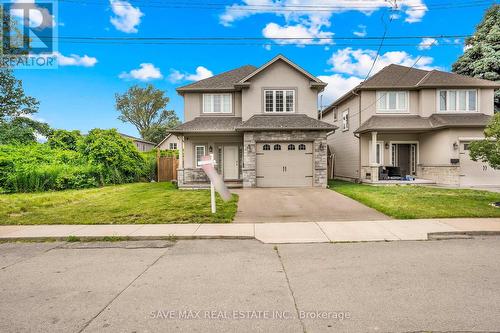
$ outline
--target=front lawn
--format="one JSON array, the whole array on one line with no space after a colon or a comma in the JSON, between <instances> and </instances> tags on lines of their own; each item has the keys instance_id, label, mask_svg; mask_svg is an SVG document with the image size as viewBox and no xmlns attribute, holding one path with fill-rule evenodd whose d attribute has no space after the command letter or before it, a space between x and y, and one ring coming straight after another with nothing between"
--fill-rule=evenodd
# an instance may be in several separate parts
<instances>
[{"instance_id":1,"label":"front lawn","mask_svg":"<svg viewBox=\"0 0 500 333\"><path fill-rule=\"evenodd\" d=\"M494 208L488 204L500 201L500 193L475 190L457 189L449 189L419 186L398 185L380 186L365 185L341 181L329 182L330 188L394 218L403 219L432 218L486 217L500 217L500 208Z\"/></svg>"},{"instance_id":2,"label":"front lawn","mask_svg":"<svg viewBox=\"0 0 500 333\"><path fill-rule=\"evenodd\" d=\"M212 215L210 209L210 192L206 190L177 190L171 183L135 183L131 184L104 187L94 189L22 194L6 194L0 195L0 224L6 225L23 224L125 224L166 223L227 223L232 221L237 210L237 196L233 194L233 199L225 204L218 196L217 201L217 213Z\"/></svg>"}]
</instances>

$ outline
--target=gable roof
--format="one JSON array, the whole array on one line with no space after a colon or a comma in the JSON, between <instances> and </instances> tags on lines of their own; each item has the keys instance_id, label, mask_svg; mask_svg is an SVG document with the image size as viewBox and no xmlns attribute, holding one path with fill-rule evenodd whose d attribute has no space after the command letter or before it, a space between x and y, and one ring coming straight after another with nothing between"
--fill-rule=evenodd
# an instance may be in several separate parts
<instances>
[{"instance_id":1,"label":"gable roof","mask_svg":"<svg viewBox=\"0 0 500 333\"><path fill-rule=\"evenodd\" d=\"M123 133L119 133L123 138L128 139L134 141L145 143L153 145L157 145L156 144L150 141L145 140L141 138L134 137Z\"/></svg>"},{"instance_id":2,"label":"gable roof","mask_svg":"<svg viewBox=\"0 0 500 333\"><path fill-rule=\"evenodd\" d=\"M188 91L211 90L233 90L235 89L234 85L242 79L257 69L255 66L250 65L247 65L231 70L222 73L187 85L175 89L180 93Z\"/></svg>"},{"instance_id":3,"label":"gable roof","mask_svg":"<svg viewBox=\"0 0 500 333\"><path fill-rule=\"evenodd\" d=\"M243 84L259 73L263 71L271 65L278 61L282 61L301 73L312 81L319 86L326 86L327 84L308 72L304 69L293 62L281 54L280 54L275 57L263 65L256 69L238 82L239 84Z\"/></svg>"},{"instance_id":4,"label":"gable roof","mask_svg":"<svg viewBox=\"0 0 500 333\"><path fill-rule=\"evenodd\" d=\"M458 74L434 70L430 71L392 64L384 68L367 80L363 82L343 95L323 110L323 115L329 112L334 108L351 97L361 90L388 89L403 89L416 90L424 88L455 88L459 87L500 88L500 83L482 79L470 77Z\"/></svg>"},{"instance_id":5,"label":"gable roof","mask_svg":"<svg viewBox=\"0 0 500 333\"><path fill-rule=\"evenodd\" d=\"M234 91L235 89L244 87L249 85L248 80L264 70L277 61L283 61L302 74L311 80L311 86L314 87L324 88L328 83L323 82L287 58L280 54L269 61L260 67L256 67L252 65L247 65L231 70L222 73L178 88L175 90L180 94L185 92L214 91Z\"/></svg>"}]
</instances>

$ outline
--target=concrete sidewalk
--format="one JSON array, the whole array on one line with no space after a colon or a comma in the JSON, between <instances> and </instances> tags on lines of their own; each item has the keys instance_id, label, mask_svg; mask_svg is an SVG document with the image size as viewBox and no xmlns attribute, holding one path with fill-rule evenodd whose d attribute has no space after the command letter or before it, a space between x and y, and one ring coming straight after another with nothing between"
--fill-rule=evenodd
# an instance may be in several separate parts
<instances>
[{"instance_id":1,"label":"concrete sidewalk","mask_svg":"<svg viewBox=\"0 0 500 333\"><path fill-rule=\"evenodd\" d=\"M127 237L131 239L150 239L170 237L181 238L227 238L256 239L264 243L311 243L334 242L383 241L408 240L427 240L429 233L500 232L500 218L476 218L472 219L433 219L335 222L254 223L236 224L176 224L132 225L47 225L25 226L0 226L0 240L30 239L35 240L48 238L57 239L65 239L71 235L81 239L111 236L120 237Z\"/></svg>"}]
</instances>

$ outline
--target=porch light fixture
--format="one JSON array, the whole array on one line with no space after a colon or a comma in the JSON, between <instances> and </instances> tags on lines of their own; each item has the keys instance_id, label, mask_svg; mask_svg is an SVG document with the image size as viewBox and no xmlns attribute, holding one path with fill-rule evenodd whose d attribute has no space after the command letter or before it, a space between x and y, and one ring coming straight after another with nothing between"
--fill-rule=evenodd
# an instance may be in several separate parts
<instances>
[{"instance_id":1,"label":"porch light fixture","mask_svg":"<svg viewBox=\"0 0 500 333\"><path fill-rule=\"evenodd\" d=\"M453 149L456 150L459 148L458 142L454 142L453 145Z\"/></svg>"},{"instance_id":2,"label":"porch light fixture","mask_svg":"<svg viewBox=\"0 0 500 333\"><path fill-rule=\"evenodd\" d=\"M209 153L212 153L213 152L213 148L210 144L209 149Z\"/></svg>"},{"instance_id":3,"label":"porch light fixture","mask_svg":"<svg viewBox=\"0 0 500 333\"><path fill-rule=\"evenodd\" d=\"M389 144L387 141L384 146L386 148L384 149L389 149Z\"/></svg>"},{"instance_id":4,"label":"porch light fixture","mask_svg":"<svg viewBox=\"0 0 500 333\"><path fill-rule=\"evenodd\" d=\"M324 150L324 144L322 143L320 143L319 150L322 151Z\"/></svg>"}]
</instances>

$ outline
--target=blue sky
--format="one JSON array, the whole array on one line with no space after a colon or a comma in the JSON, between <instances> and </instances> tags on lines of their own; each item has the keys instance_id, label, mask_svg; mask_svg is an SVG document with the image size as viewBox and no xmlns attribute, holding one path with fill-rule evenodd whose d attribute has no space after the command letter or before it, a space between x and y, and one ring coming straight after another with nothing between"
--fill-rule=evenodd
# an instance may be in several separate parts
<instances>
[{"instance_id":1,"label":"blue sky","mask_svg":"<svg viewBox=\"0 0 500 333\"><path fill-rule=\"evenodd\" d=\"M479 23L487 6L487 1L473 0L444 1L430 0L413 0L397 1L400 10L390 13L384 0L360 0L327 1L283 0L276 6L274 0L247 0L243 2L232 2L228 0L204 0L184 1L162 0L111 1L101 0L65 0L58 3L58 15L55 19L60 36L97 37L298 37L323 38L307 40L260 40L220 46L221 42L208 42L202 45L140 44L120 41L111 43L77 43L59 40L59 68L52 70L16 70L16 76L23 80L26 92L40 100L40 111L37 117L47 122L54 128L77 129L85 132L93 128L115 128L132 135L137 135L135 128L116 119L118 114L114 107L114 93L125 91L130 85L151 83L166 91L171 100L170 107L182 118L183 99L175 93L175 88L201 78L247 64L261 65L280 52L329 84L324 94L324 105L359 82L366 75L375 55L380 40L346 40L340 38L380 36L384 33L383 19L387 27L387 36L412 36L467 35L473 33L475 25ZM374 73L388 63L412 65L418 57L422 56L416 67L450 70L452 64L463 51L462 39L441 39L436 41L417 39L385 40ZM312 10L311 4L324 5ZM392 46L388 44L412 44Z\"/></svg>"}]
</instances>

